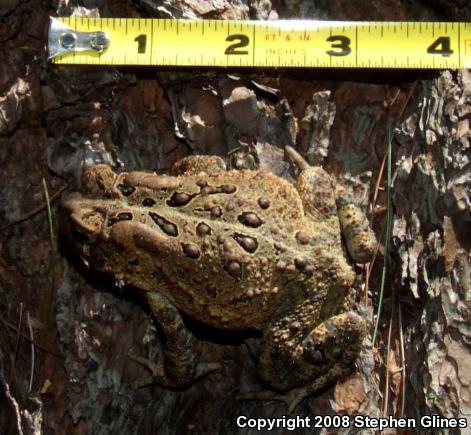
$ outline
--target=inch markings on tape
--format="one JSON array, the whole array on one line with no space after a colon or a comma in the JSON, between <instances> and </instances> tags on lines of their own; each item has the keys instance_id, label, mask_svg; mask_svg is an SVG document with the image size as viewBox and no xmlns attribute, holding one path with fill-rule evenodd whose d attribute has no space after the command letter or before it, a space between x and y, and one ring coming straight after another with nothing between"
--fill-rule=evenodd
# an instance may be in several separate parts
<instances>
[{"instance_id":1,"label":"inch markings on tape","mask_svg":"<svg viewBox=\"0 0 471 435\"><path fill-rule=\"evenodd\" d=\"M294 20L260 21L92 18L51 18L48 41L49 56L55 64L94 65L180 66L207 67L274 67L393 68L452 69L471 68L471 23L433 22L355 22Z\"/></svg>"}]
</instances>

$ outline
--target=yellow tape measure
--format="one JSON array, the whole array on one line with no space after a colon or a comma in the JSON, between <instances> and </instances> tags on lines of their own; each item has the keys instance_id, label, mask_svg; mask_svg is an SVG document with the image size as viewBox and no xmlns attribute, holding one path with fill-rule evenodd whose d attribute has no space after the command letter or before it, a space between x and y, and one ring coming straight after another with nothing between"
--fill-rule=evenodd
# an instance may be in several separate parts
<instances>
[{"instance_id":1,"label":"yellow tape measure","mask_svg":"<svg viewBox=\"0 0 471 435\"><path fill-rule=\"evenodd\" d=\"M49 52L54 64L168 66L243 67L305 67L392 68L471 68L471 23L429 22L346 22L293 20L271 21L248 21L89 18L60 18L51 20L49 35Z\"/></svg>"}]
</instances>

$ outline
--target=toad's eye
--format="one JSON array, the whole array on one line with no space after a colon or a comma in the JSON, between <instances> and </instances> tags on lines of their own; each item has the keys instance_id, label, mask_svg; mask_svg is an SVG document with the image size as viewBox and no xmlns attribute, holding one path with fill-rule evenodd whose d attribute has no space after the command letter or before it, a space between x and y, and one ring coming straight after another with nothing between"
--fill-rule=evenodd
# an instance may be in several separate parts
<instances>
[{"instance_id":1,"label":"toad's eye","mask_svg":"<svg viewBox=\"0 0 471 435\"><path fill-rule=\"evenodd\" d=\"M92 244L96 242L100 233L103 216L99 211L94 210L80 213L73 213L69 216L68 225L69 237L77 244Z\"/></svg>"},{"instance_id":2,"label":"toad's eye","mask_svg":"<svg viewBox=\"0 0 471 435\"><path fill-rule=\"evenodd\" d=\"M95 242L96 241L96 237L95 235L91 233L86 231L83 227L75 222L74 223L72 220L70 229L71 233L71 237L74 242L81 244L91 244Z\"/></svg>"},{"instance_id":3,"label":"toad's eye","mask_svg":"<svg viewBox=\"0 0 471 435\"><path fill-rule=\"evenodd\" d=\"M122 183L117 186L117 187L125 197L127 197L131 195L136 189L134 186Z\"/></svg>"}]
</instances>

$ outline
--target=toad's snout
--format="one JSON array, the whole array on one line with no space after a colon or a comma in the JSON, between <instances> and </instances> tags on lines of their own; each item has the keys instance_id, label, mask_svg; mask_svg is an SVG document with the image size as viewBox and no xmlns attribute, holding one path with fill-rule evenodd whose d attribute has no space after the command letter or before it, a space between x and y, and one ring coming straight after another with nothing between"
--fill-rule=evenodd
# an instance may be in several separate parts
<instances>
[{"instance_id":1,"label":"toad's snout","mask_svg":"<svg viewBox=\"0 0 471 435\"><path fill-rule=\"evenodd\" d=\"M76 200L75 194L71 194L62 202L61 209L61 230L66 239L71 243L80 254L87 256L89 246L96 243L102 231L103 225L105 221L105 214L101 211L94 207L85 205L79 205Z\"/></svg>"}]
</instances>

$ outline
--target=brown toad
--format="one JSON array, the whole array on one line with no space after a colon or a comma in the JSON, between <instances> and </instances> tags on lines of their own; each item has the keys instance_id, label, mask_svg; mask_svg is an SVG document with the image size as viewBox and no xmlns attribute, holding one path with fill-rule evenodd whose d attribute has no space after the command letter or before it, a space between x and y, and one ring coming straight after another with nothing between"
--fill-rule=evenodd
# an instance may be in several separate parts
<instances>
[{"instance_id":1,"label":"brown toad","mask_svg":"<svg viewBox=\"0 0 471 435\"><path fill-rule=\"evenodd\" d=\"M295 403L305 395L329 384L350 371L357 356L366 330L363 318L350 310L351 290L355 275L345 257L341 234L342 229L350 256L357 262L367 262L371 256L375 241L362 210L334 193L340 190L321 167L311 167L291 148L287 147L287 154L302 169L294 185L271 173L259 171L226 171L222 160L217 157L190 156L175 165L170 176L139 172L117 174L105 165L91 166L84 171L81 193L70 194L63 202L65 213L65 231L78 251L91 265L141 289L165 336L165 367L156 366L155 371L166 385L183 386L195 378L197 367L192 336L184 327L179 310L204 323L217 328L235 330L254 328L263 331L259 363L259 375L269 385L279 391L293 390Z\"/></svg>"}]
</instances>

